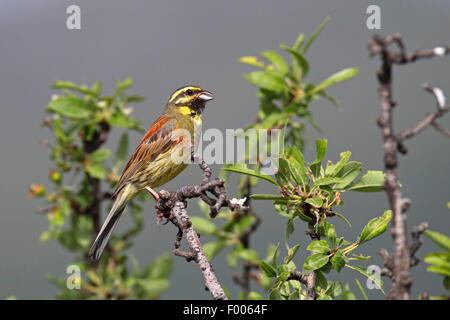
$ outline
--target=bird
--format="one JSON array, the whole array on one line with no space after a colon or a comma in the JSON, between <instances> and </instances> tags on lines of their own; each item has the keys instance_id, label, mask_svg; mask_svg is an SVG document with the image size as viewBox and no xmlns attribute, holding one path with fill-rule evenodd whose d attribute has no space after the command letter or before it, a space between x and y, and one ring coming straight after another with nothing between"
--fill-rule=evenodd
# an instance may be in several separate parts
<instances>
[{"instance_id":1,"label":"bird","mask_svg":"<svg viewBox=\"0 0 450 320\"><path fill-rule=\"evenodd\" d=\"M112 196L115 200L107 217L89 250L88 257L94 260L99 260L111 235L113 230L127 205L139 192L146 190L151 193L156 201L160 196L152 189L163 185L172 180L187 167L190 159L192 145L195 151L198 146L197 142L201 132L202 116L206 103L214 98L212 93L196 86L188 85L175 90L170 97L163 113L149 128L125 166Z\"/></svg>"}]
</instances>

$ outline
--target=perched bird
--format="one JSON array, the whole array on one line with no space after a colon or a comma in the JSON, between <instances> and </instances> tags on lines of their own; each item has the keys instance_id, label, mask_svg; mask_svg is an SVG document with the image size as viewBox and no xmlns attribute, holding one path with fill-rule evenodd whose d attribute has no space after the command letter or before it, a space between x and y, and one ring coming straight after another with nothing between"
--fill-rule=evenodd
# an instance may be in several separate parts
<instances>
[{"instance_id":1,"label":"perched bird","mask_svg":"<svg viewBox=\"0 0 450 320\"><path fill-rule=\"evenodd\" d=\"M201 115L206 103L214 98L211 93L195 86L185 86L175 91L171 96L162 115L151 126L130 158L123 171L116 188L112 196L115 201L101 229L89 251L89 257L96 260L100 257L112 232L127 204L131 200L141 191L145 189L151 193L156 200L159 195L152 189L166 183L174 178L187 167L189 161L181 161L175 156L181 156L184 152L184 159L190 159L191 144L196 149L197 145L195 144L201 131Z\"/></svg>"}]
</instances>

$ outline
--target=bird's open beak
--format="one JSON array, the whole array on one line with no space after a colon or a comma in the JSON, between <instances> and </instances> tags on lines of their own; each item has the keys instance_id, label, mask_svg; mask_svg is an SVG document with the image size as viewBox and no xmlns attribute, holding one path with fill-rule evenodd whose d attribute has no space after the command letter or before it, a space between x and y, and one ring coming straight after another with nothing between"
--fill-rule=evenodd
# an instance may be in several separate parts
<instances>
[{"instance_id":1,"label":"bird's open beak","mask_svg":"<svg viewBox=\"0 0 450 320\"><path fill-rule=\"evenodd\" d=\"M206 102L214 99L213 95L211 95L213 94L207 91L202 91L197 97L197 98Z\"/></svg>"}]
</instances>

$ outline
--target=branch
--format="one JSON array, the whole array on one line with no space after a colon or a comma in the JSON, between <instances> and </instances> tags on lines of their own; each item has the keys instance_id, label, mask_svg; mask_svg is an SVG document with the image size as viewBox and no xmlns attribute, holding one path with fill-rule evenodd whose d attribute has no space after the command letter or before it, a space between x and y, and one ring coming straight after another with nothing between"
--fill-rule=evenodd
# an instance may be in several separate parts
<instances>
[{"instance_id":1,"label":"branch","mask_svg":"<svg viewBox=\"0 0 450 320\"><path fill-rule=\"evenodd\" d=\"M450 106L445 106L445 97L442 92L442 90L438 88L434 88L425 83L424 86L425 90L431 93L435 96L437 103L438 110L434 113L429 115L423 120L417 124L413 127L404 130L399 134L398 134L396 138L399 143L406 139L413 137L424 129L429 125L435 123L435 120L441 117L450 110Z\"/></svg>"},{"instance_id":2,"label":"branch","mask_svg":"<svg viewBox=\"0 0 450 320\"><path fill-rule=\"evenodd\" d=\"M441 90L425 85L425 89L434 94L438 104L438 111L430 115L424 120L413 127L402 131L399 135L394 134L392 115L395 104L392 99L392 69L394 64L406 64L420 59L446 55L450 53L450 47L437 47L433 49L414 52L410 54L407 53L401 36L397 33L386 37L375 35L369 40L369 50L371 55L379 54L381 58L381 65L377 71L380 98L381 114L377 121L381 129L383 140L384 160L386 176L384 188L387 194L393 214L393 225L391 229L394 245L394 250L392 256L384 249L379 252L387 269L383 269L383 274L389 276L393 281L393 285L387 299L409 299L412 280L410 269L414 255L420 245L415 246L411 249L408 245L407 230L404 213L409 208L409 200L402 198L399 187L397 171L398 167L397 152L406 153L407 149L402 142L406 139L414 136L444 114L449 111L449 107L444 107L445 101ZM395 52L387 48L393 43L397 45L399 51Z\"/></svg>"},{"instance_id":3,"label":"branch","mask_svg":"<svg viewBox=\"0 0 450 320\"><path fill-rule=\"evenodd\" d=\"M227 207L233 210L246 208L237 203L228 199L224 185L224 180L216 179L210 181L212 171L201 157L192 150L192 158L193 162L198 163L203 172L202 184L193 186L185 186L175 192L171 192L164 190L158 192L159 198L155 206L156 210L174 224L179 229L176 237L174 254L186 258L187 261L195 261L200 269L205 281L205 285L215 300L228 300L215 274L212 266L206 257L204 252L198 235L195 231L186 210L187 203L185 199L196 198L200 198L206 202L210 207L210 215L213 219L222 207ZM187 242L189 249L188 253L179 249L183 235Z\"/></svg>"}]
</instances>

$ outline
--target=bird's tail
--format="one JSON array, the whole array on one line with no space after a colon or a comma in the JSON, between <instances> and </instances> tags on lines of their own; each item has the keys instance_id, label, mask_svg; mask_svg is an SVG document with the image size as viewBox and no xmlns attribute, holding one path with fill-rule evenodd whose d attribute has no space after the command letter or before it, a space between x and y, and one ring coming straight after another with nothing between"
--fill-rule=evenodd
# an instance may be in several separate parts
<instances>
[{"instance_id":1,"label":"bird's tail","mask_svg":"<svg viewBox=\"0 0 450 320\"><path fill-rule=\"evenodd\" d=\"M128 202L134 197L135 193L135 189L132 185L127 185L118 195L101 229L91 247L88 255L91 259L95 260L99 259L104 249L107 244L112 232L124 210Z\"/></svg>"}]
</instances>

